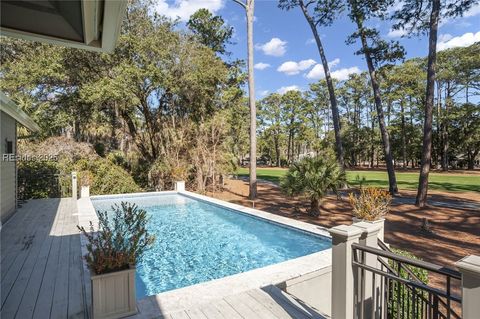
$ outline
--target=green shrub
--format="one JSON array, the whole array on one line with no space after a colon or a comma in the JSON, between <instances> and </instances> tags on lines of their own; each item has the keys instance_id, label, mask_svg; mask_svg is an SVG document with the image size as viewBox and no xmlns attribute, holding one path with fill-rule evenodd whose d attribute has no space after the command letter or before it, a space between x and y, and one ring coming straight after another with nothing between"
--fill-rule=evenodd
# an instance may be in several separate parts
<instances>
[{"instance_id":1,"label":"green shrub","mask_svg":"<svg viewBox=\"0 0 480 319\"><path fill-rule=\"evenodd\" d=\"M327 195L327 191L332 191L337 194L339 189L346 184L346 176L344 172L333 157L318 156L311 158L307 157L291 165L287 173L281 180L281 189L290 196L301 195L309 199L311 207L310 214L317 217L320 213L321 199Z\"/></svg>"},{"instance_id":2,"label":"green shrub","mask_svg":"<svg viewBox=\"0 0 480 319\"><path fill-rule=\"evenodd\" d=\"M397 318L398 306L398 302L402 300L411 300L411 290L404 285L397 286L399 285L390 280L391 289L395 292L390 294L389 307L393 314L392 318ZM428 284L428 271L424 269L404 264L402 264L406 267L421 281L425 284ZM400 307L400 318L414 319L421 318L420 314L415 317L411 314L412 306L410 305L409 309L405 306L404 308ZM417 260L422 260L411 253L406 251L398 249L392 249L393 252L399 255L412 259ZM401 269L400 273L400 277L406 279L411 279L409 275L405 269ZM389 265L397 272L398 263L389 260ZM417 295L423 294L423 297L428 299L428 294L419 290L416 290ZM400 291L400 300L397 294L397 289L401 290Z\"/></svg>"},{"instance_id":3,"label":"green shrub","mask_svg":"<svg viewBox=\"0 0 480 319\"><path fill-rule=\"evenodd\" d=\"M18 175L18 199L52 198L64 196L69 185L69 177L62 176L58 168L57 163L46 161L20 161L17 163Z\"/></svg>"},{"instance_id":4,"label":"green shrub","mask_svg":"<svg viewBox=\"0 0 480 319\"><path fill-rule=\"evenodd\" d=\"M98 212L99 224L96 233L92 222L90 222L90 233L84 227L77 226L80 231L85 235L88 241L87 248L88 253L85 258L91 270L97 275L126 269L131 265L135 265L145 251L151 247L155 240L155 236L150 235L146 227L148 220L146 211L138 208L135 204L130 204L122 201L121 206L116 205L112 206L113 211L111 218L108 212Z\"/></svg>"}]
</instances>

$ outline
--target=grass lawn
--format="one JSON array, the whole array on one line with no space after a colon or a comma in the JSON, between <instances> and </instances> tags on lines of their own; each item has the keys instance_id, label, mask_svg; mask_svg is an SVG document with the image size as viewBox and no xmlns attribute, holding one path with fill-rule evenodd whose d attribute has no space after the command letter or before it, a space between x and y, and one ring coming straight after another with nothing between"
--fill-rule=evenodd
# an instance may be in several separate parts
<instances>
[{"instance_id":1,"label":"grass lawn","mask_svg":"<svg viewBox=\"0 0 480 319\"><path fill-rule=\"evenodd\" d=\"M452 192L475 191L480 192L480 175L470 175L466 174L460 175L436 173L430 173L429 182L429 189L443 191ZM388 178L386 172L376 171L356 171L347 171L347 179L351 185L358 185L357 176L360 178L365 178L365 185L388 188ZM418 186L418 173L406 172L396 172L397 182L399 189L405 189L416 190ZM286 173L286 169L268 168L257 168L257 178L271 181L275 183L279 183L281 177ZM240 176L248 176L248 168L240 168L236 173Z\"/></svg>"}]
</instances>

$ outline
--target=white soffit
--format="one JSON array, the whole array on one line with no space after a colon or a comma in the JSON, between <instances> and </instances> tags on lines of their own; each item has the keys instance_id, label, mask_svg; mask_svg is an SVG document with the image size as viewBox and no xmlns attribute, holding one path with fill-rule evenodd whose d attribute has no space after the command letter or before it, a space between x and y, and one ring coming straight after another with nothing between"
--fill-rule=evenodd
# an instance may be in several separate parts
<instances>
[{"instance_id":1,"label":"white soffit","mask_svg":"<svg viewBox=\"0 0 480 319\"><path fill-rule=\"evenodd\" d=\"M111 52L115 47L120 31L127 4L127 0L21 0L1 0L1 35L59 45L96 51Z\"/></svg>"}]
</instances>

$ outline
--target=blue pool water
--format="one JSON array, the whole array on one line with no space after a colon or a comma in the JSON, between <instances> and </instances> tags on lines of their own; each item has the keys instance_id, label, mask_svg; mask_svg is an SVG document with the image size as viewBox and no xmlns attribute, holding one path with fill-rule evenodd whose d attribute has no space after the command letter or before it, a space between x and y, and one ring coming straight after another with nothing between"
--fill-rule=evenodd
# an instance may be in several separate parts
<instances>
[{"instance_id":1,"label":"blue pool water","mask_svg":"<svg viewBox=\"0 0 480 319\"><path fill-rule=\"evenodd\" d=\"M137 297L139 298L243 272L314 253L331 247L331 242L328 238L314 235L282 226L226 208L181 195L156 195L115 197L91 199L96 210L110 211L113 204L123 201L132 202L148 212L150 220L147 226L150 232L156 235L157 239L153 247L145 253L137 268Z\"/></svg>"}]
</instances>

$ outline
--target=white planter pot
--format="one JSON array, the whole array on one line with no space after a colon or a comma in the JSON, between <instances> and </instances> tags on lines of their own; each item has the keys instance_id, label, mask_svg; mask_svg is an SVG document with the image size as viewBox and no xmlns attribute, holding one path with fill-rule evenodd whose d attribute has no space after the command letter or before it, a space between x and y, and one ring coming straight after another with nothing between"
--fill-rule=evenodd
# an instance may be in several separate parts
<instances>
[{"instance_id":1,"label":"white planter pot","mask_svg":"<svg viewBox=\"0 0 480 319\"><path fill-rule=\"evenodd\" d=\"M91 275L92 297L92 305L93 319L115 319L133 315L137 313L136 303L135 280L135 267L132 268L116 272L99 275Z\"/></svg>"},{"instance_id":2,"label":"white planter pot","mask_svg":"<svg viewBox=\"0 0 480 319\"><path fill-rule=\"evenodd\" d=\"M80 197L82 198L86 198L90 197L89 190L89 186L82 186L81 188L81 192Z\"/></svg>"}]
</instances>

